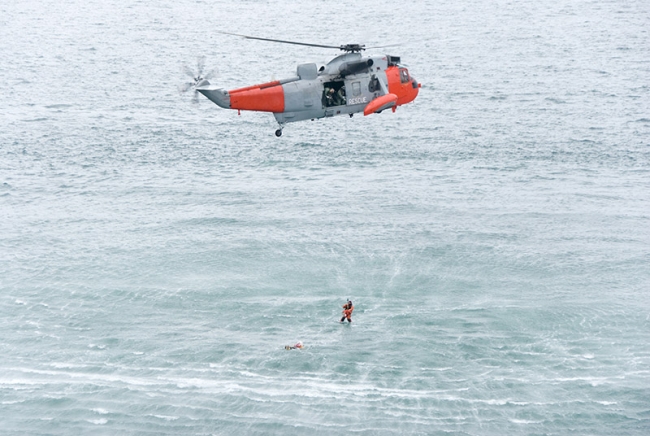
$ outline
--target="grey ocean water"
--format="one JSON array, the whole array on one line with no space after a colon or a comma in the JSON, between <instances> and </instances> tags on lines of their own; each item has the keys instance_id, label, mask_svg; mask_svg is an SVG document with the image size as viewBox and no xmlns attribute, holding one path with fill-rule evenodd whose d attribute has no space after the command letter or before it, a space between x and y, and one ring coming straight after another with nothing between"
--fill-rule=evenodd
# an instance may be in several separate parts
<instances>
[{"instance_id":1,"label":"grey ocean water","mask_svg":"<svg viewBox=\"0 0 650 436\"><path fill-rule=\"evenodd\" d=\"M422 1L399 3L384 0L347 2L211 1L25 1L0 4L0 435L224 434L645 435L650 433L650 6L647 1ZM291 124L278 140L272 115L224 111L204 99L197 105L177 93L184 63L193 66L200 54L219 72L214 82L230 89L294 75L296 64L333 58L332 50L273 44L220 35L215 30L326 44L403 45L385 50L400 57L423 86L417 100L394 113ZM352 326L337 323L346 297L356 304ZM283 349L299 339L307 346L299 352Z\"/></svg>"}]
</instances>

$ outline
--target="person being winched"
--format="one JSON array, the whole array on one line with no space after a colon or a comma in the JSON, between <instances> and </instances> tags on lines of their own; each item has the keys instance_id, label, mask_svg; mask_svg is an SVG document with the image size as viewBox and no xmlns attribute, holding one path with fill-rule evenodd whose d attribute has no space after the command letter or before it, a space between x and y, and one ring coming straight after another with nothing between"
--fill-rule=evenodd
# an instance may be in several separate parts
<instances>
[{"instance_id":1,"label":"person being winched","mask_svg":"<svg viewBox=\"0 0 650 436\"><path fill-rule=\"evenodd\" d=\"M351 316L354 309L354 307L352 303L352 301L348 300L347 303L342 306L344 310L342 311L343 315L340 321L342 324L346 318L349 323L352 321Z\"/></svg>"}]
</instances>

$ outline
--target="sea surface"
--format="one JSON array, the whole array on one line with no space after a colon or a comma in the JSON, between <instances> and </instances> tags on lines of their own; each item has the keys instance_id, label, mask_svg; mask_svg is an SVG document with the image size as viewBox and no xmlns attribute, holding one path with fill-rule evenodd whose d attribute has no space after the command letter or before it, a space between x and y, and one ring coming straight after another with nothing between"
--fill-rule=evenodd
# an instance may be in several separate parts
<instances>
[{"instance_id":1,"label":"sea surface","mask_svg":"<svg viewBox=\"0 0 650 436\"><path fill-rule=\"evenodd\" d=\"M258 0L238 1L27 0L0 4L0 435L650 435L650 4L647 0L429 1L397 2L387 0L332 2ZM206 71L217 68L212 82L228 89L294 76L297 64L331 60L337 50L247 40L216 31L330 45L353 43L387 47L367 51L399 56L422 86L416 102L379 114L288 124L281 139L274 136L277 124L270 114L229 111L177 91L203 55ZM343 304L349 297L355 304L352 325L338 323ZM299 340L306 344L303 350L284 350Z\"/></svg>"}]
</instances>

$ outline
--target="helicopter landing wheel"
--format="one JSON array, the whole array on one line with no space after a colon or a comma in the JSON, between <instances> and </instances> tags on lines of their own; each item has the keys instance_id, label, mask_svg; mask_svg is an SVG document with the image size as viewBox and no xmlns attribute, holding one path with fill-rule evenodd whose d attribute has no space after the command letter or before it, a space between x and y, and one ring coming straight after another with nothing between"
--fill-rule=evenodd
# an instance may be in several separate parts
<instances>
[{"instance_id":1,"label":"helicopter landing wheel","mask_svg":"<svg viewBox=\"0 0 650 436\"><path fill-rule=\"evenodd\" d=\"M280 137L282 134L282 129L277 129L275 132L276 137Z\"/></svg>"}]
</instances>

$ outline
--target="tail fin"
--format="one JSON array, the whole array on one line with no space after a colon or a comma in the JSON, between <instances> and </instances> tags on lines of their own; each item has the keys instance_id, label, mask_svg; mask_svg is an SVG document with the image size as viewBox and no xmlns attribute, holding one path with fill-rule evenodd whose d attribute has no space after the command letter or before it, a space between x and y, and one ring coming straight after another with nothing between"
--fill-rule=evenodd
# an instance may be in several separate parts
<instances>
[{"instance_id":1,"label":"tail fin","mask_svg":"<svg viewBox=\"0 0 650 436\"><path fill-rule=\"evenodd\" d=\"M210 100L219 106L223 108L230 109L230 97L227 91L223 89L212 86L207 80L204 80L197 86L196 90L205 96Z\"/></svg>"}]
</instances>

